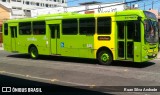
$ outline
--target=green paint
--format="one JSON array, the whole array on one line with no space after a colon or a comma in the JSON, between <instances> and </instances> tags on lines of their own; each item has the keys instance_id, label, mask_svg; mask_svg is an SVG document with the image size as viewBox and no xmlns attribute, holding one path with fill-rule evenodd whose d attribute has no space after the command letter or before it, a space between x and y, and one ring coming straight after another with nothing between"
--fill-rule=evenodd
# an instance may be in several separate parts
<instances>
[{"instance_id":1,"label":"green paint","mask_svg":"<svg viewBox=\"0 0 160 95\"><path fill-rule=\"evenodd\" d=\"M29 52L29 48L32 44L33 45L38 49L38 53L44 55L55 55L68 56L75 57L90 58L94 58L94 60L96 56L96 52L98 49L94 47L96 38L97 35L83 35L80 34L79 24L78 22L77 28L78 27L76 35L66 35L62 34L62 20L65 19L75 19L79 22L79 19L84 18L88 18L96 16L97 17L95 18L104 16L113 18L112 19L112 26L111 30L115 29L115 31L112 31L111 35L98 35L99 36L109 36L112 38L110 39L115 39L113 43L115 43L115 47L112 49L115 61L116 60L129 60L135 62L140 62L147 61L152 59L154 58L148 58L148 56L151 56L158 53L158 41L155 46L151 43L145 41L144 36L144 27L143 23L146 18L142 10L126 10L128 11L116 12L112 14L103 13L99 14L81 14L73 13L55 14L51 14L39 16L36 18L29 18L19 19L9 20L4 23L8 23L8 35L4 35L5 30L4 29L4 24L3 27L3 32L4 50L12 52L17 51L20 53L27 53ZM118 29L117 22L127 22L129 21L135 22L139 21L140 23L140 41L135 41L136 38L128 39L127 36L127 32L124 35L123 39L116 38L118 37ZM43 35L33 35L33 22L36 21L45 21L45 27L46 33ZM20 35L19 32L19 22L31 22L31 35ZM118 42L123 42L124 44L123 48L124 52L124 56L120 57L119 58L118 46L119 48ZM17 37L11 37L11 27L17 27L17 31L13 34L17 33ZM104 54L101 56L101 60L105 62L109 60L109 56L108 54ZM36 53L34 50L30 53L32 57L36 57ZM129 42L133 43L133 47L131 48L127 47ZM133 57L129 56L128 51L133 51ZM101 46L103 47L107 47L110 45L106 44L105 44ZM54 32L55 37L53 39L51 32ZM97 22L95 25L95 29L97 29ZM51 26L58 26L58 28L52 27L51 29ZM125 25L125 30L127 31L127 25L126 27ZM153 52L148 52L148 51L152 51Z\"/></svg>"},{"instance_id":2,"label":"green paint","mask_svg":"<svg viewBox=\"0 0 160 95\"><path fill-rule=\"evenodd\" d=\"M33 50L31 51L31 55L34 59L36 57L36 53L35 50Z\"/></svg>"},{"instance_id":3,"label":"green paint","mask_svg":"<svg viewBox=\"0 0 160 95\"><path fill-rule=\"evenodd\" d=\"M107 62L109 59L109 55L105 53L103 55L102 53L101 59L103 62Z\"/></svg>"}]
</instances>

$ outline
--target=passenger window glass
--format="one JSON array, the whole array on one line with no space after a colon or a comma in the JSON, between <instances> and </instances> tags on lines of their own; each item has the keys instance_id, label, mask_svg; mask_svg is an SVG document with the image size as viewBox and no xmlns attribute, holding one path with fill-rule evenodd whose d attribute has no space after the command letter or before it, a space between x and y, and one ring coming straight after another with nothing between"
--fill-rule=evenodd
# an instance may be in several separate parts
<instances>
[{"instance_id":1,"label":"passenger window glass","mask_svg":"<svg viewBox=\"0 0 160 95\"><path fill-rule=\"evenodd\" d=\"M19 34L22 35L31 35L31 22L20 22L19 25Z\"/></svg>"},{"instance_id":2,"label":"passenger window glass","mask_svg":"<svg viewBox=\"0 0 160 95\"><path fill-rule=\"evenodd\" d=\"M82 18L79 20L80 34L83 35L91 35L95 34L95 18Z\"/></svg>"},{"instance_id":3,"label":"passenger window glass","mask_svg":"<svg viewBox=\"0 0 160 95\"><path fill-rule=\"evenodd\" d=\"M67 35L74 35L78 34L78 26L77 19L70 19L68 20L63 20L62 23L62 34Z\"/></svg>"},{"instance_id":4,"label":"passenger window glass","mask_svg":"<svg viewBox=\"0 0 160 95\"><path fill-rule=\"evenodd\" d=\"M4 25L4 35L8 35L8 24L6 22Z\"/></svg>"},{"instance_id":5,"label":"passenger window glass","mask_svg":"<svg viewBox=\"0 0 160 95\"><path fill-rule=\"evenodd\" d=\"M97 19L98 21L98 34L111 34L111 18L107 17L101 17Z\"/></svg>"},{"instance_id":6,"label":"passenger window glass","mask_svg":"<svg viewBox=\"0 0 160 95\"><path fill-rule=\"evenodd\" d=\"M33 34L36 35L45 35L46 33L45 21L36 21L38 22L33 22Z\"/></svg>"}]
</instances>

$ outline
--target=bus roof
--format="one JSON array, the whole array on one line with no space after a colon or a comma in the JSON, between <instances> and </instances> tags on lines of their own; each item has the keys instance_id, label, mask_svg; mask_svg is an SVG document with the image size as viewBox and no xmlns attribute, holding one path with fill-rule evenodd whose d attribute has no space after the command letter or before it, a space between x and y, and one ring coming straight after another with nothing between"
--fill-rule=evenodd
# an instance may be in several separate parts
<instances>
[{"instance_id":1,"label":"bus roof","mask_svg":"<svg viewBox=\"0 0 160 95\"><path fill-rule=\"evenodd\" d=\"M137 9L133 10L127 10L118 12L117 11L115 15L118 16L124 16L135 15L143 17L145 16L143 10L140 10Z\"/></svg>"},{"instance_id":2,"label":"bus roof","mask_svg":"<svg viewBox=\"0 0 160 95\"><path fill-rule=\"evenodd\" d=\"M45 20L60 19L65 19L80 18L95 17L100 17L107 16L111 17L112 16L124 16L135 15L143 17L145 17L143 10L125 10L123 11L118 12L104 13L87 14L73 13L66 13L52 14L42 15L32 18L15 19L8 20L7 22L18 22L33 21L38 21Z\"/></svg>"}]
</instances>

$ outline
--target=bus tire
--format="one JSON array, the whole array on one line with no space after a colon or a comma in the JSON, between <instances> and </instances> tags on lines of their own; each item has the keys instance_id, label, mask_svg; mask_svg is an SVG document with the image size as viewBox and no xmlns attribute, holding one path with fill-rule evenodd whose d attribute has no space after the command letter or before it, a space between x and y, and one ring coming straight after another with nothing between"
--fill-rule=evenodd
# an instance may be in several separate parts
<instances>
[{"instance_id":1,"label":"bus tire","mask_svg":"<svg viewBox=\"0 0 160 95\"><path fill-rule=\"evenodd\" d=\"M100 64L103 65L111 65L111 64L113 60L113 58L111 52L110 52L107 50L103 50L99 52L98 53L98 58L97 58Z\"/></svg>"},{"instance_id":2,"label":"bus tire","mask_svg":"<svg viewBox=\"0 0 160 95\"><path fill-rule=\"evenodd\" d=\"M38 51L36 47L34 46L33 46L28 50L30 51L30 55L32 59L37 59L38 57Z\"/></svg>"}]
</instances>

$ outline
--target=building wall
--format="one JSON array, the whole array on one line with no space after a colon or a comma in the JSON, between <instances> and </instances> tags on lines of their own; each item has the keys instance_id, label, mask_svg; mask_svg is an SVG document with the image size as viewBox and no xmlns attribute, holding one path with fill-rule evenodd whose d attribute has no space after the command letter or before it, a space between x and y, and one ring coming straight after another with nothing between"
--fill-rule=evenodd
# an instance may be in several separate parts
<instances>
[{"instance_id":1,"label":"building wall","mask_svg":"<svg viewBox=\"0 0 160 95\"><path fill-rule=\"evenodd\" d=\"M33 9L38 9L49 8L62 7L66 7L67 5L66 0L0 0L0 5L2 5L7 8L10 9L11 9L11 19L19 18L30 17L30 16L26 11Z\"/></svg>"},{"instance_id":2,"label":"building wall","mask_svg":"<svg viewBox=\"0 0 160 95\"><path fill-rule=\"evenodd\" d=\"M3 39L2 34L2 26L3 22L7 19L10 19L10 12L4 8L5 7L0 6L0 47L2 42L3 42L3 41L2 37Z\"/></svg>"},{"instance_id":3,"label":"building wall","mask_svg":"<svg viewBox=\"0 0 160 95\"><path fill-rule=\"evenodd\" d=\"M10 12L5 9L4 8L0 6L0 27L1 27L4 20L10 19ZM0 30L0 32L1 32L1 31Z\"/></svg>"},{"instance_id":4,"label":"building wall","mask_svg":"<svg viewBox=\"0 0 160 95\"><path fill-rule=\"evenodd\" d=\"M158 10L150 9L152 10L147 10L155 14L158 20Z\"/></svg>"}]
</instances>

